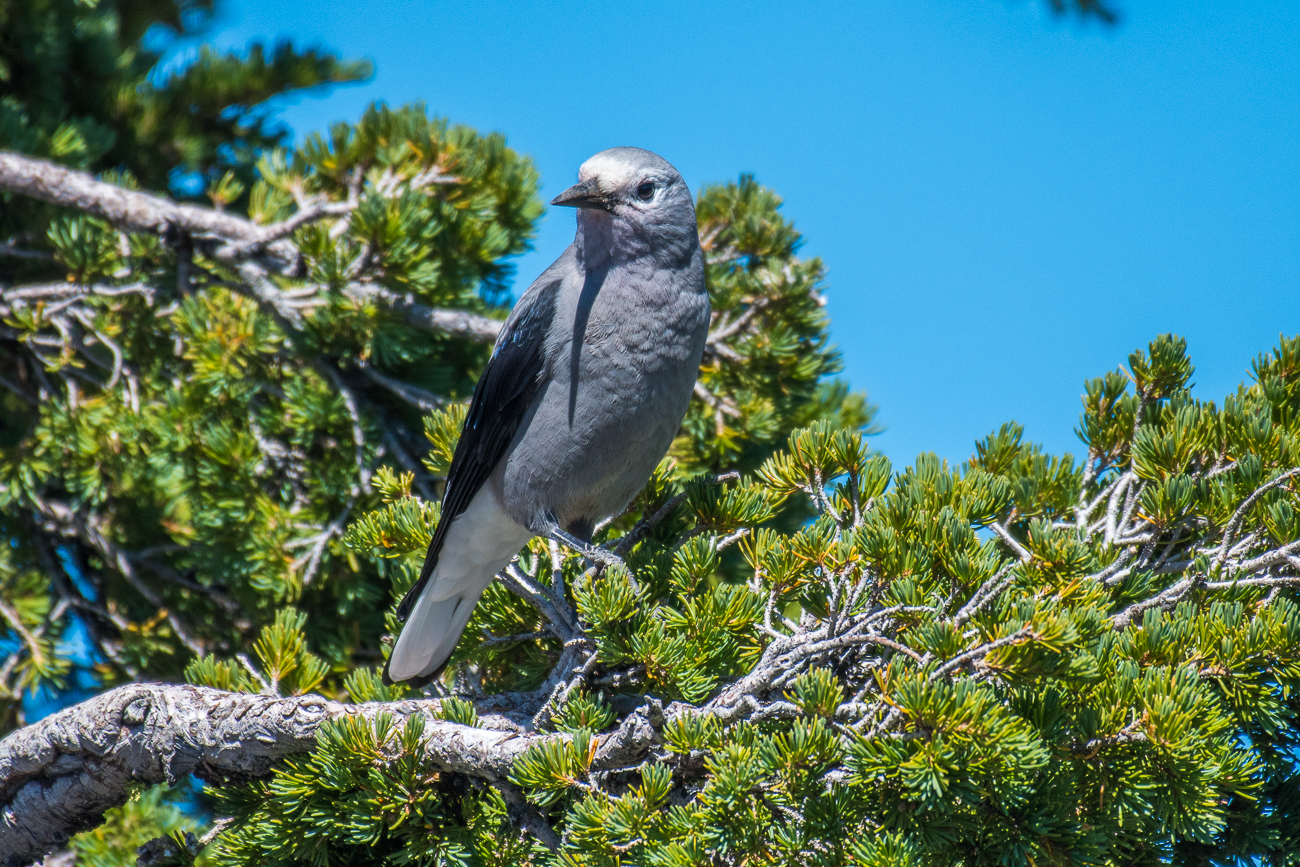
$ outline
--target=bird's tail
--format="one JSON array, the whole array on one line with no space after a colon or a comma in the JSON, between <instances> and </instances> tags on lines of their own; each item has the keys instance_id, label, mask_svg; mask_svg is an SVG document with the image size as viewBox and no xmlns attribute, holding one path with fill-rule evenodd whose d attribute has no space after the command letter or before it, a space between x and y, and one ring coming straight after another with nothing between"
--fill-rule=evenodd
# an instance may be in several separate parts
<instances>
[{"instance_id":1,"label":"bird's tail","mask_svg":"<svg viewBox=\"0 0 1300 867\"><path fill-rule=\"evenodd\" d=\"M384 670L384 680L391 683L406 682L418 687L427 684L441 673L465 629L484 587L469 589L443 599L433 600L432 587L426 587L407 619L395 643Z\"/></svg>"}]
</instances>

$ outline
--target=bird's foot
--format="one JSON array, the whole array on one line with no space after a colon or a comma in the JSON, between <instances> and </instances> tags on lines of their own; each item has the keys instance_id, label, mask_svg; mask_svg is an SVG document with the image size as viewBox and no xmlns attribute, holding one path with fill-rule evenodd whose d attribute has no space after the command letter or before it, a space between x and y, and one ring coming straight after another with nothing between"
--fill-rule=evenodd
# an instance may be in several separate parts
<instances>
[{"instance_id":1,"label":"bird's foot","mask_svg":"<svg viewBox=\"0 0 1300 867\"><path fill-rule=\"evenodd\" d=\"M580 554L598 571L610 566L619 566L627 572L634 591L639 592L639 586L623 559L607 549L601 546L585 542L560 528L553 528L550 532L550 538L562 545Z\"/></svg>"},{"instance_id":2,"label":"bird's foot","mask_svg":"<svg viewBox=\"0 0 1300 867\"><path fill-rule=\"evenodd\" d=\"M598 564L606 566L616 565L626 568L625 562L619 557L604 547L583 541L564 530L559 528L553 528L550 533L550 538L581 555L594 565Z\"/></svg>"}]
</instances>

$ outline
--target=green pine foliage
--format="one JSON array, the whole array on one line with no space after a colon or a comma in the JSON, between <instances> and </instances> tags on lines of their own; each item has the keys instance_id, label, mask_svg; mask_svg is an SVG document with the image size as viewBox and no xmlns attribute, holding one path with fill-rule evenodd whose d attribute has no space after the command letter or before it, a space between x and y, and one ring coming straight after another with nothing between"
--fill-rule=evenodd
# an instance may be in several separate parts
<instances>
[{"instance_id":1,"label":"green pine foliage","mask_svg":"<svg viewBox=\"0 0 1300 867\"><path fill-rule=\"evenodd\" d=\"M357 126L342 124L293 153L274 151L264 156L249 199L272 221L294 211L294 195L315 201L347 200L347 177L358 201L351 215L301 227L294 235L304 277L287 288L296 320L260 304L235 268L208 249L177 250L153 236L123 233L94 217L61 215L48 228L54 259L47 268L69 287L66 297L7 305L5 449L0 454L0 496L12 536L20 540L13 581L32 568L43 573L47 609L64 599L91 624L106 683L146 675L176 677L195 654L241 651L287 602L335 614L311 621L312 640L332 669L347 670L358 652L376 652L389 582L344 554L339 539L350 511L371 495L373 471L405 457L420 437L421 411L404 400L408 388L451 396L467 393L487 347L422 330L364 291L400 292L420 303L501 316L500 285L509 272L503 258L523 250L539 212L533 168L498 136L483 136L426 116L422 109L372 107Z\"/></svg>"},{"instance_id":2,"label":"green pine foliage","mask_svg":"<svg viewBox=\"0 0 1300 867\"><path fill-rule=\"evenodd\" d=\"M76 168L90 170L127 169L149 189L166 189L173 171L192 173L200 184L189 195L198 196L228 173L247 184L260 151L278 145L287 132L263 103L283 93L363 80L373 72L368 61L344 61L321 49L299 49L285 41L269 47L256 42L243 52L221 53L202 45L195 61L166 75L151 75L167 50L179 40L200 38L211 24L215 5L209 0L181 3L174 0L5 0L0 11L0 148L43 156ZM8 201L5 218L20 217L25 203ZM11 234L12 226L0 224L0 233Z\"/></svg>"},{"instance_id":3,"label":"green pine foliage","mask_svg":"<svg viewBox=\"0 0 1300 867\"><path fill-rule=\"evenodd\" d=\"M195 833L202 830L199 823L186 815L169 797L170 793L159 786L138 793L124 805L109 812L100 828L76 836L69 847L75 855L76 863L85 867L116 867L136 863L137 849L142 845L149 845L153 864L180 867L207 867L211 864L210 851L203 850Z\"/></svg>"},{"instance_id":4,"label":"green pine foliage","mask_svg":"<svg viewBox=\"0 0 1300 867\"><path fill-rule=\"evenodd\" d=\"M317 748L311 755L288 760L272 781L216 790L216 806L221 812L245 816L255 809L256 821L245 822L221 836L213 856L215 863L253 863L278 867L282 865L342 863L433 864L528 864L537 847L514 832L506 817L506 806L499 796L464 779L432 770L423 745L424 718L416 714L401 724L382 713L372 722L357 717L328 724L317 736Z\"/></svg>"},{"instance_id":5,"label":"green pine foliage","mask_svg":"<svg viewBox=\"0 0 1300 867\"><path fill-rule=\"evenodd\" d=\"M604 544L626 554L629 569L594 570L534 542L517 568L574 612L597 660L585 679L540 726L557 733L519 758L510 777L562 839L557 853L493 824L388 821L383 845L359 851L331 842L330 857L389 864L454 840L470 865L505 836L518 842L504 863L535 864L1095 865L1296 863L1296 754L1300 629L1292 513L1300 504L1300 338L1287 338L1255 364L1255 380L1219 405L1191 398L1185 343L1166 334L1132 355L1109 399L1097 400L1107 380L1088 383L1080 427L1090 442L1084 460L1046 455L1010 423L977 443L970 461L955 467L926 454L898 473L866 448L860 433L823 423L798 431L750 477L690 476L666 460L632 511L654 526L605 530ZM446 718L474 726L503 693L533 687L561 649L544 612L504 591L486 595L456 657ZM273 791L274 782L228 808L247 831L217 849L228 863L255 864L284 839L341 833L338 814L302 816L254 849L243 842L299 802ZM598 745L635 712L659 727L648 756L626 766L597 766ZM464 816L500 809L500 788L470 781ZM794 531L772 527L777 509L802 499L815 517ZM1169 480L1181 477L1191 490L1162 512ZM377 822L391 807L380 805L346 821ZM734 548L744 555L740 574L722 564ZM418 798L442 797L431 785Z\"/></svg>"}]
</instances>

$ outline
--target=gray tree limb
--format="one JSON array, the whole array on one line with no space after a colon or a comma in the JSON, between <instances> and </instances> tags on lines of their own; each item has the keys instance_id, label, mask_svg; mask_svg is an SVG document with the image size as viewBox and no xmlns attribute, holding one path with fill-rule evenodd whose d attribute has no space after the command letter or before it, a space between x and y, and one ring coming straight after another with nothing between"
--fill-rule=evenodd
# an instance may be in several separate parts
<instances>
[{"instance_id":1,"label":"gray tree limb","mask_svg":"<svg viewBox=\"0 0 1300 867\"><path fill-rule=\"evenodd\" d=\"M287 236L304 224L325 217L345 214L356 207L356 201L319 203L307 206L282 222L266 226L215 209L176 203L158 195L126 189L54 163L12 152L0 151L0 191L10 192L98 216L125 230L163 235L173 232L220 241L217 257L235 261L258 255L261 266L241 272L260 300L267 303L294 325L302 316L296 308L310 306L310 299L288 298L261 270L284 275L294 272L301 256ZM430 308L411 298L369 283L351 283L344 292L357 301L386 305L416 327L482 342L495 341L503 322L465 311ZM6 305L39 299L63 299L93 294L107 295L151 291L148 287L81 286L73 284L41 284L10 289L2 296Z\"/></svg>"},{"instance_id":2,"label":"gray tree limb","mask_svg":"<svg viewBox=\"0 0 1300 867\"><path fill-rule=\"evenodd\" d=\"M174 783L189 773L210 781L237 781L266 776L275 760L312 749L317 731L325 721L353 714L369 718L384 711L400 719L420 713L426 716L426 743L436 764L444 770L463 773L492 782L505 781L516 757L545 736L525 734L502 718L484 720L485 724L497 723L498 729L469 727L436 719L437 701L409 701L386 704L347 705L314 696L283 698L261 694L235 694L202 687L143 684L120 687L18 731L0 742L0 862L9 867L32 863L65 843L73 833L98 825L105 810L126 802L133 783Z\"/></svg>"},{"instance_id":3,"label":"gray tree limb","mask_svg":"<svg viewBox=\"0 0 1300 867\"><path fill-rule=\"evenodd\" d=\"M478 728L437 719L438 700L413 700L390 703L344 704L313 695L284 698L263 694L241 694L188 685L136 684L117 688L19 730L0 741L0 864L9 867L31 864L65 844L73 834L100 824L104 811L126 802L134 784L173 784L189 773L213 782L236 782L267 776L275 761L313 749L317 730L327 721L353 715L369 719L386 712L400 722L418 713L425 719L425 747L438 769L477 777L503 790L518 822L554 845L559 839L523 799L510 800L517 793L507 781L516 759L532 746L559 735L530 732L502 716L481 716ZM616 732L601 736L593 769L621 767L639 760L657 739L657 729L643 713L633 713Z\"/></svg>"},{"instance_id":4,"label":"gray tree limb","mask_svg":"<svg viewBox=\"0 0 1300 867\"><path fill-rule=\"evenodd\" d=\"M464 311L431 308L416 302L411 298L369 283L350 283L344 290L345 294L361 303L378 303L400 314L411 324L419 328L441 332L480 342L494 342L505 322Z\"/></svg>"},{"instance_id":5,"label":"gray tree limb","mask_svg":"<svg viewBox=\"0 0 1300 867\"><path fill-rule=\"evenodd\" d=\"M0 189L98 216L122 228L163 235L172 230L242 245L261 246L282 271L290 269L298 262L298 251L289 241L278 238L274 227L261 227L251 221L213 209L179 204L158 196L126 189L94 178L89 174L66 168L55 163L7 151L0 151Z\"/></svg>"}]
</instances>

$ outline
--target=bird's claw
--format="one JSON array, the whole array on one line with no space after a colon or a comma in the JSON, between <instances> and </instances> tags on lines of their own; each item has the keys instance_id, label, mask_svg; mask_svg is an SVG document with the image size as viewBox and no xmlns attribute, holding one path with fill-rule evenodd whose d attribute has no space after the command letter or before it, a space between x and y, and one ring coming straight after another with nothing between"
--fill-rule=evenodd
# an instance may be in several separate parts
<instances>
[{"instance_id":1,"label":"bird's claw","mask_svg":"<svg viewBox=\"0 0 1300 867\"><path fill-rule=\"evenodd\" d=\"M639 592L639 585L624 560L604 547L583 541L561 529L555 528L550 531L550 538L581 555L599 572L610 566L619 566L627 572L634 592Z\"/></svg>"}]
</instances>

